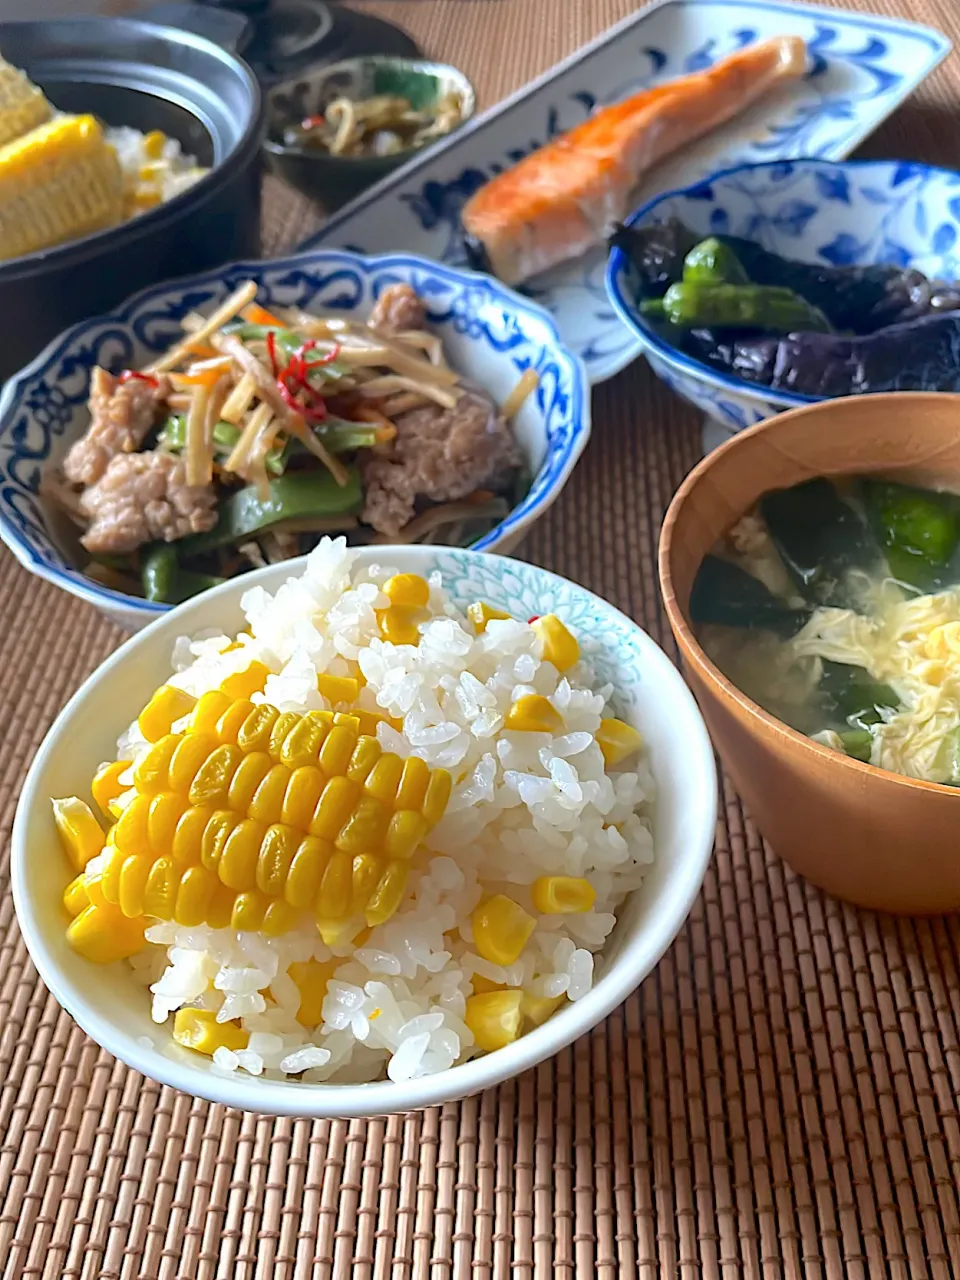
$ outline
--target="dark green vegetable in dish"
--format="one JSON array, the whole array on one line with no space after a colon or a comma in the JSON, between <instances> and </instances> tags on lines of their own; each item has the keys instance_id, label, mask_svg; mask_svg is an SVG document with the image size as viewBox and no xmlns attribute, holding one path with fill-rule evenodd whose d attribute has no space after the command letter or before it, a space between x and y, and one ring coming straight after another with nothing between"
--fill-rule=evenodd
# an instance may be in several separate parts
<instances>
[{"instance_id":1,"label":"dark green vegetable in dish","mask_svg":"<svg viewBox=\"0 0 960 1280\"><path fill-rule=\"evenodd\" d=\"M872 570L880 561L879 549L866 523L848 502L843 500L829 481L818 478L786 490L773 491L762 498L759 507L773 543L791 577L802 595L813 604L847 607L854 606L846 576L851 569Z\"/></svg>"},{"instance_id":2,"label":"dark green vegetable in dish","mask_svg":"<svg viewBox=\"0 0 960 1280\"><path fill-rule=\"evenodd\" d=\"M728 244L715 237L711 237L697 244L686 256L683 263L682 281L702 285L728 284L733 285L747 285L751 283L750 278L736 254Z\"/></svg>"},{"instance_id":3,"label":"dark green vegetable in dish","mask_svg":"<svg viewBox=\"0 0 960 1280\"><path fill-rule=\"evenodd\" d=\"M692 589L689 606L691 620L697 625L719 624L732 627L769 629L785 637L793 636L809 618L809 611L792 608L776 597L758 580L734 562L708 554L700 567Z\"/></svg>"},{"instance_id":4,"label":"dark green vegetable in dish","mask_svg":"<svg viewBox=\"0 0 960 1280\"><path fill-rule=\"evenodd\" d=\"M226 580L216 576L197 572L181 565L176 544L160 543L147 548L142 557L141 573L144 596L149 601L170 604L177 604Z\"/></svg>"},{"instance_id":5,"label":"dark green vegetable in dish","mask_svg":"<svg viewBox=\"0 0 960 1280\"><path fill-rule=\"evenodd\" d=\"M768 332L787 333L799 330L826 330L830 327L823 314L788 289L770 286L723 284L709 284L685 280L670 286L662 300L663 317L674 327L687 329L703 327L762 329Z\"/></svg>"},{"instance_id":6,"label":"dark green vegetable in dish","mask_svg":"<svg viewBox=\"0 0 960 1280\"><path fill-rule=\"evenodd\" d=\"M900 698L890 686L875 680L861 667L823 660L820 693L824 709L835 721L844 721L853 728L866 729L881 718L880 708L895 709L900 705Z\"/></svg>"},{"instance_id":7,"label":"dark green vegetable in dish","mask_svg":"<svg viewBox=\"0 0 960 1280\"><path fill-rule=\"evenodd\" d=\"M329 473L317 471L292 473L270 481L268 497L262 499L256 487L250 486L238 490L220 504L217 523L210 531L182 539L178 545L185 559L225 546L240 543L258 533L279 525L308 522L320 531L329 518L338 518L338 523L326 527L343 528L342 517L356 514L362 506L363 493L358 472L350 467L347 485L339 486Z\"/></svg>"},{"instance_id":8,"label":"dark green vegetable in dish","mask_svg":"<svg viewBox=\"0 0 960 1280\"><path fill-rule=\"evenodd\" d=\"M870 763L873 736L867 729L848 729L837 734L846 754L850 757L865 763Z\"/></svg>"}]
</instances>

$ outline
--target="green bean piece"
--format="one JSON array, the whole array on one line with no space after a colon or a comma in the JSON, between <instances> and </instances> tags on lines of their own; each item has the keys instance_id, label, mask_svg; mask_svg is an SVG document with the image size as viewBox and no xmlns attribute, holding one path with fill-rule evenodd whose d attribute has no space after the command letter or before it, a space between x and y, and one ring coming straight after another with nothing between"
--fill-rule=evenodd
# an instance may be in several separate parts
<instances>
[{"instance_id":1,"label":"green bean piece","mask_svg":"<svg viewBox=\"0 0 960 1280\"><path fill-rule=\"evenodd\" d=\"M184 539L178 544L183 558L189 558L222 547L240 542L281 522L300 519L355 515L362 507L363 493L359 475L354 469L348 467L348 483L341 487L327 471L294 472L269 481L270 494L266 499L261 498L256 486L247 486L221 502L217 522L213 529Z\"/></svg>"},{"instance_id":2,"label":"green bean piece","mask_svg":"<svg viewBox=\"0 0 960 1280\"><path fill-rule=\"evenodd\" d=\"M683 281L699 285L710 285L727 284L737 286L750 285L749 276L731 248L715 237L711 237L698 243L685 257L683 268Z\"/></svg>"},{"instance_id":3,"label":"green bean piece","mask_svg":"<svg viewBox=\"0 0 960 1280\"><path fill-rule=\"evenodd\" d=\"M176 594L179 565L178 553L175 545L167 543L155 543L141 555L141 578L144 595L149 602L172 603Z\"/></svg>"},{"instance_id":4,"label":"green bean piece","mask_svg":"<svg viewBox=\"0 0 960 1280\"><path fill-rule=\"evenodd\" d=\"M771 593L764 584L736 564L708 554L701 565L692 588L689 606L691 620L697 625L719 624L732 627L771 630L784 637L794 636L809 618L809 612L792 608Z\"/></svg>"},{"instance_id":5,"label":"green bean piece","mask_svg":"<svg viewBox=\"0 0 960 1280\"><path fill-rule=\"evenodd\" d=\"M868 515L883 548L890 571L895 578L921 590L929 591L948 586L956 578L946 571L960 544L960 499L957 495L926 490L891 482L864 480L861 486Z\"/></svg>"},{"instance_id":6,"label":"green bean piece","mask_svg":"<svg viewBox=\"0 0 960 1280\"><path fill-rule=\"evenodd\" d=\"M670 286L663 298L664 313L667 320L682 329L704 328L761 329L769 333L784 334L800 331L830 331L830 326L822 312L788 289L772 286L717 284L705 284L686 280Z\"/></svg>"}]
</instances>

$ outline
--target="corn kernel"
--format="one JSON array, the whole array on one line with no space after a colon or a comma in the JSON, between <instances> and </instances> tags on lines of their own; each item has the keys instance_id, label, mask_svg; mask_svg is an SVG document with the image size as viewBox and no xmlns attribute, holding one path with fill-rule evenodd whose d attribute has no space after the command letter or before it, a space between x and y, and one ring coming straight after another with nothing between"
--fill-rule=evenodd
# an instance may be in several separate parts
<instances>
[{"instance_id":1,"label":"corn kernel","mask_svg":"<svg viewBox=\"0 0 960 1280\"><path fill-rule=\"evenodd\" d=\"M120 874L126 855L115 846L110 852L101 872L101 883L100 888L105 901L113 905L119 905L120 887Z\"/></svg>"},{"instance_id":2,"label":"corn kernel","mask_svg":"<svg viewBox=\"0 0 960 1280\"><path fill-rule=\"evenodd\" d=\"M522 1018L521 1008L522 994L518 989L472 995L466 1001L465 1022L473 1034L477 1047L485 1051L493 1051L515 1041L520 1033Z\"/></svg>"},{"instance_id":3,"label":"corn kernel","mask_svg":"<svg viewBox=\"0 0 960 1280\"><path fill-rule=\"evenodd\" d=\"M125 855L147 854L149 850L149 816L151 799L144 795L137 795L125 809L114 828L114 837L116 845Z\"/></svg>"},{"instance_id":4,"label":"corn kernel","mask_svg":"<svg viewBox=\"0 0 960 1280\"><path fill-rule=\"evenodd\" d=\"M219 744L214 736L190 733L181 737L170 756L167 783L172 790L188 793L196 775L203 764Z\"/></svg>"},{"instance_id":5,"label":"corn kernel","mask_svg":"<svg viewBox=\"0 0 960 1280\"><path fill-rule=\"evenodd\" d=\"M318 896L316 902L316 913L319 921L343 921L349 912L352 886L352 859L350 855L337 851L328 863L324 871Z\"/></svg>"},{"instance_id":6,"label":"corn kernel","mask_svg":"<svg viewBox=\"0 0 960 1280\"><path fill-rule=\"evenodd\" d=\"M379 858L371 854L354 855L352 865L351 914L358 914L363 911L377 886L381 877L381 863Z\"/></svg>"},{"instance_id":7,"label":"corn kernel","mask_svg":"<svg viewBox=\"0 0 960 1280\"><path fill-rule=\"evenodd\" d=\"M228 927L231 923L233 907L236 895L226 886L216 881L212 889L211 894L204 918L209 927L216 929Z\"/></svg>"},{"instance_id":8,"label":"corn kernel","mask_svg":"<svg viewBox=\"0 0 960 1280\"><path fill-rule=\"evenodd\" d=\"M240 816L226 809L213 811L204 828L201 839L199 860L205 868L219 874L219 868L227 840L242 820Z\"/></svg>"},{"instance_id":9,"label":"corn kernel","mask_svg":"<svg viewBox=\"0 0 960 1280\"><path fill-rule=\"evenodd\" d=\"M167 140L165 135L160 130L152 130L145 135L143 141L143 154L151 159L157 160L161 158Z\"/></svg>"},{"instance_id":10,"label":"corn kernel","mask_svg":"<svg viewBox=\"0 0 960 1280\"><path fill-rule=\"evenodd\" d=\"M230 704L230 698L218 688L202 694L192 712L190 723L190 731L211 735L215 734L217 724L220 718L228 708Z\"/></svg>"},{"instance_id":11,"label":"corn kernel","mask_svg":"<svg viewBox=\"0 0 960 1280\"><path fill-rule=\"evenodd\" d=\"M117 906L108 904L100 906L89 905L69 925L66 932L68 943L83 957L97 964L109 964L128 957L142 950L145 944L144 931L145 923L142 918L128 919Z\"/></svg>"},{"instance_id":12,"label":"corn kernel","mask_svg":"<svg viewBox=\"0 0 960 1280\"><path fill-rule=\"evenodd\" d=\"M506 989L505 985L501 983L496 983L478 974L473 974L470 980L473 990L473 994L482 994L497 991L501 991Z\"/></svg>"},{"instance_id":13,"label":"corn kernel","mask_svg":"<svg viewBox=\"0 0 960 1280\"><path fill-rule=\"evenodd\" d=\"M279 715L274 722L266 749L275 762L279 762L282 749L287 736L290 732L299 722L301 717L291 712L284 712Z\"/></svg>"},{"instance_id":14,"label":"corn kernel","mask_svg":"<svg viewBox=\"0 0 960 1280\"><path fill-rule=\"evenodd\" d=\"M269 827L260 845L256 869L256 882L259 889L270 897L277 898L282 896L292 861L300 842L298 834L293 828L278 823Z\"/></svg>"},{"instance_id":15,"label":"corn kernel","mask_svg":"<svg viewBox=\"0 0 960 1280\"><path fill-rule=\"evenodd\" d=\"M643 744L643 739L639 732L631 726L616 718L604 718L601 722L595 738L608 765L615 766L639 750Z\"/></svg>"},{"instance_id":16,"label":"corn kernel","mask_svg":"<svg viewBox=\"0 0 960 1280\"><path fill-rule=\"evenodd\" d=\"M287 970L298 989L300 994L300 1002L296 1018L302 1026L312 1029L322 1022L322 1006L326 993L328 984L336 969L343 961L338 959L322 962L312 959L302 962L293 962Z\"/></svg>"},{"instance_id":17,"label":"corn kernel","mask_svg":"<svg viewBox=\"0 0 960 1280\"><path fill-rule=\"evenodd\" d=\"M138 855L134 854L126 857L121 867L119 883L119 907L126 918L134 918L143 914L146 883L152 867L150 855Z\"/></svg>"},{"instance_id":18,"label":"corn kernel","mask_svg":"<svg viewBox=\"0 0 960 1280\"><path fill-rule=\"evenodd\" d=\"M221 683L220 690L231 699L249 700L253 693L263 691L270 672L268 667L261 662L254 660L249 667L242 671L233 673L224 679Z\"/></svg>"},{"instance_id":19,"label":"corn kernel","mask_svg":"<svg viewBox=\"0 0 960 1280\"><path fill-rule=\"evenodd\" d=\"M101 852L105 843L105 833L91 810L82 800L74 796L52 801L55 824L64 850L76 870L81 871L89 860Z\"/></svg>"},{"instance_id":20,"label":"corn kernel","mask_svg":"<svg viewBox=\"0 0 960 1280\"><path fill-rule=\"evenodd\" d=\"M555 614L547 614L536 619L532 625L542 644L542 659L550 663L562 673L575 665L580 656L579 644L561 620Z\"/></svg>"},{"instance_id":21,"label":"corn kernel","mask_svg":"<svg viewBox=\"0 0 960 1280\"><path fill-rule=\"evenodd\" d=\"M316 766L321 748L328 736L328 731L323 724L305 716L287 733L280 750L280 761L290 769L306 766Z\"/></svg>"},{"instance_id":22,"label":"corn kernel","mask_svg":"<svg viewBox=\"0 0 960 1280\"><path fill-rule=\"evenodd\" d=\"M231 810L241 815L249 813L255 794L272 767L271 758L264 752L252 752L243 756L229 784L226 799L226 803Z\"/></svg>"},{"instance_id":23,"label":"corn kernel","mask_svg":"<svg viewBox=\"0 0 960 1280\"><path fill-rule=\"evenodd\" d=\"M173 786L169 779L173 759L178 749L184 741L184 735L171 735L166 736L153 745L137 766L134 773L134 785L143 794L154 794Z\"/></svg>"},{"instance_id":24,"label":"corn kernel","mask_svg":"<svg viewBox=\"0 0 960 1280\"><path fill-rule=\"evenodd\" d=\"M94 802L105 815L110 812L109 805L127 789L118 779L130 768L132 762L123 760L118 762L102 764L97 770L91 784L91 792Z\"/></svg>"},{"instance_id":25,"label":"corn kernel","mask_svg":"<svg viewBox=\"0 0 960 1280\"><path fill-rule=\"evenodd\" d=\"M267 704L261 704L254 707L237 733L237 743L245 752L268 751L273 729L281 714L277 709Z\"/></svg>"},{"instance_id":26,"label":"corn kernel","mask_svg":"<svg viewBox=\"0 0 960 1280\"><path fill-rule=\"evenodd\" d=\"M231 703L221 716L216 725L215 733L220 742L236 745L239 733L253 709L253 704L248 700L242 699Z\"/></svg>"},{"instance_id":27,"label":"corn kernel","mask_svg":"<svg viewBox=\"0 0 960 1280\"><path fill-rule=\"evenodd\" d=\"M319 894L321 881L326 867L334 852L332 844L315 836L307 836L300 844L292 860L284 889L285 901L294 908L305 909L313 906Z\"/></svg>"},{"instance_id":28,"label":"corn kernel","mask_svg":"<svg viewBox=\"0 0 960 1280\"><path fill-rule=\"evenodd\" d=\"M411 858L425 835L427 830L427 821L418 813L411 810L401 810L394 813L390 820L383 847L388 858L405 860Z\"/></svg>"},{"instance_id":29,"label":"corn kernel","mask_svg":"<svg viewBox=\"0 0 960 1280\"><path fill-rule=\"evenodd\" d=\"M360 718L352 712L323 712L315 711L308 713L313 717L322 717L332 726L346 726L356 735L360 735Z\"/></svg>"},{"instance_id":30,"label":"corn kernel","mask_svg":"<svg viewBox=\"0 0 960 1280\"><path fill-rule=\"evenodd\" d=\"M479 904L472 914L472 922L475 948L480 956L494 964L511 965L519 958L536 925L535 919L512 899L498 894Z\"/></svg>"},{"instance_id":31,"label":"corn kernel","mask_svg":"<svg viewBox=\"0 0 960 1280\"><path fill-rule=\"evenodd\" d=\"M326 737L319 755L319 765L329 778L344 774L356 747L359 733L350 725L341 723L334 726Z\"/></svg>"},{"instance_id":32,"label":"corn kernel","mask_svg":"<svg viewBox=\"0 0 960 1280\"><path fill-rule=\"evenodd\" d=\"M178 822L173 838L171 852L175 862L181 866L192 866L200 863L202 844L205 830L214 813L212 809L205 807L189 807Z\"/></svg>"},{"instance_id":33,"label":"corn kernel","mask_svg":"<svg viewBox=\"0 0 960 1280\"><path fill-rule=\"evenodd\" d=\"M420 638L420 633L408 610L397 607L391 607L387 609L377 611L377 618L382 638L389 643L396 645L418 645Z\"/></svg>"},{"instance_id":34,"label":"corn kernel","mask_svg":"<svg viewBox=\"0 0 960 1280\"><path fill-rule=\"evenodd\" d=\"M150 848L156 853L163 854L171 850L174 840L177 827L188 806L184 797L174 792L160 792L150 800L147 816L147 835Z\"/></svg>"},{"instance_id":35,"label":"corn kernel","mask_svg":"<svg viewBox=\"0 0 960 1280\"><path fill-rule=\"evenodd\" d=\"M240 822L230 834L224 846L217 871L221 883L241 893L252 890L256 882L256 873L259 850L267 830L262 823L249 819Z\"/></svg>"},{"instance_id":36,"label":"corn kernel","mask_svg":"<svg viewBox=\"0 0 960 1280\"><path fill-rule=\"evenodd\" d=\"M229 919L229 907L225 921L215 923L209 916L209 908L216 892L220 886L218 881L212 872L200 865L192 865L182 874L178 887L173 916L177 923L188 927L198 925L206 921L213 927L227 923ZM230 908L234 895L230 894Z\"/></svg>"},{"instance_id":37,"label":"corn kernel","mask_svg":"<svg viewBox=\"0 0 960 1280\"><path fill-rule=\"evenodd\" d=\"M268 902L262 893L254 891L241 892L236 895L231 916L231 928L240 931L259 931L262 927Z\"/></svg>"},{"instance_id":38,"label":"corn kernel","mask_svg":"<svg viewBox=\"0 0 960 1280\"><path fill-rule=\"evenodd\" d=\"M155 743L170 733L173 723L185 716L195 707L197 699L186 691L164 684L154 694L138 718L138 726L144 738L151 743Z\"/></svg>"},{"instance_id":39,"label":"corn kernel","mask_svg":"<svg viewBox=\"0 0 960 1280\"><path fill-rule=\"evenodd\" d=\"M322 674L317 677L318 692L334 706L344 703L352 704L359 695L359 682L354 678Z\"/></svg>"},{"instance_id":40,"label":"corn kernel","mask_svg":"<svg viewBox=\"0 0 960 1280\"><path fill-rule=\"evenodd\" d=\"M403 772L404 762L400 757L392 754L382 755L367 778L363 788L366 794L385 805L390 805L394 803Z\"/></svg>"},{"instance_id":41,"label":"corn kernel","mask_svg":"<svg viewBox=\"0 0 960 1280\"><path fill-rule=\"evenodd\" d=\"M364 796L357 804L335 840L338 849L353 856L379 850L385 839L392 811L379 801L369 796Z\"/></svg>"},{"instance_id":42,"label":"corn kernel","mask_svg":"<svg viewBox=\"0 0 960 1280\"><path fill-rule=\"evenodd\" d=\"M182 1008L176 1011L174 1019L173 1038L184 1047L211 1057L218 1048L225 1048L233 1051L245 1048L248 1042L248 1033L241 1028L237 1022L218 1023L214 1011L191 1008Z\"/></svg>"},{"instance_id":43,"label":"corn kernel","mask_svg":"<svg viewBox=\"0 0 960 1280\"><path fill-rule=\"evenodd\" d=\"M73 918L80 914L90 903L86 887L84 875L81 871L67 886L63 893L62 902L68 914Z\"/></svg>"},{"instance_id":44,"label":"corn kernel","mask_svg":"<svg viewBox=\"0 0 960 1280\"><path fill-rule=\"evenodd\" d=\"M173 916L179 888L179 875L171 857L161 857L154 861L147 877L144 890L142 914L168 920Z\"/></svg>"},{"instance_id":45,"label":"corn kernel","mask_svg":"<svg viewBox=\"0 0 960 1280\"><path fill-rule=\"evenodd\" d=\"M84 883L88 899L91 904L95 906L102 906L107 905L107 901L103 893L103 881L102 874L91 875L84 873Z\"/></svg>"},{"instance_id":46,"label":"corn kernel","mask_svg":"<svg viewBox=\"0 0 960 1280\"><path fill-rule=\"evenodd\" d=\"M382 751L376 737L365 733L358 738L357 743L346 769L346 775L349 779L358 783L364 783L372 770L382 755Z\"/></svg>"},{"instance_id":47,"label":"corn kernel","mask_svg":"<svg viewBox=\"0 0 960 1280\"><path fill-rule=\"evenodd\" d=\"M487 623L492 620L510 620L511 615L482 601L472 602L467 608L466 613L478 634L485 632Z\"/></svg>"},{"instance_id":48,"label":"corn kernel","mask_svg":"<svg viewBox=\"0 0 960 1280\"><path fill-rule=\"evenodd\" d=\"M396 792L395 804L399 810L419 810L423 804L430 779L430 767L419 757L411 756L404 761L400 782Z\"/></svg>"},{"instance_id":49,"label":"corn kernel","mask_svg":"<svg viewBox=\"0 0 960 1280\"><path fill-rule=\"evenodd\" d=\"M562 995L554 997L536 997L524 991L521 1002L521 1013L526 1021L535 1026L539 1026L548 1020L564 1001L566 997Z\"/></svg>"},{"instance_id":50,"label":"corn kernel","mask_svg":"<svg viewBox=\"0 0 960 1280\"><path fill-rule=\"evenodd\" d=\"M408 573L400 573L391 577L383 584L382 589L389 599L392 605L412 609L423 609L429 604L430 588L428 582L419 575Z\"/></svg>"},{"instance_id":51,"label":"corn kernel","mask_svg":"<svg viewBox=\"0 0 960 1280\"><path fill-rule=\"evenodd\" d=\"M386 921L395 913L403 899L409 873L409 866L401 861L391 861L388 865L367 904L364 913L366 923L371 928Z\"/></svg>"},{"instance_id":52,"label":"corn kernel","mask_svg":"<svg viewBox=\"0 0 960 1280\"><path fill-rule=\"evenodd\" d=\"M279 820L283 811L284 798L292 776L290 770L282 764L274 764L259 785L253 797L249 810L250 816L268 825Z\"/></svg>"},{"instance_id":53,"label":"corn kernel","mask_svg":"<svg viewBox=\"0 0 960 1280\"><path fill-rule=\"evenodd\" d=\"M444 813L451 794L453 782L452 776L448 771L441 769L435 769L431 775L422 806L420 811L430 827L437 825Z\"/></svg>"},{"instance_id":54,"label":"corn kernel","mask_svg":"<svg viewBox=\"0 0 960 1280\"><path fill-rule=\"evenodd\" d=\"M317 806L325 784L325 777L317 767L304 767L293 770L283 795L280 819L283 823L303 831L307 830Z\"/></svg>"},{"instance_id":55,"label":"corn kernel","mask_svg":"<svg viewBox=\"0 0 960 1280\"><path fill-rule=\"evenodd\" d=\"M553 734L562 732L564 725L561 715L543 695L529 694L521 697L511 706L505 719L505 729L518 731L541 732Z\"/></svg>"},{"instance_id":56,"label":"corn kernel","mask_svg":"<svg viewBox=\"0 0 960 1280\"><path fill-rule=\"evenodd\" d=\"M297 926L299 913L281 899L270 902L265 912L262 927L263 932L269 936L278 937L291 931Z\"/></svg>"},{"instance_id":57,"label":"corn kernel","mask_svg":"<svg viewBox=\"0 0 960 1280\"><path fill-rule=\"evenodd\" d=\"M332 778L326 783L308 830L310 835L317 836L330 841L335 840L352 812L360 791L358 785L343 776Z\"/></svg>"},{"instance_id":58,"label":"corn kernel","mask_svg":"<svg viewBox=\"0 0 960 1280\"><path fill-rule=\"evenodd\" d=\"M596 898L596 891L585 878L561 876L544 876L536 879L531 888L532 899L535 909L544 914L571 914L585 912L590 910Z\"/></svg>"}]
</instances>

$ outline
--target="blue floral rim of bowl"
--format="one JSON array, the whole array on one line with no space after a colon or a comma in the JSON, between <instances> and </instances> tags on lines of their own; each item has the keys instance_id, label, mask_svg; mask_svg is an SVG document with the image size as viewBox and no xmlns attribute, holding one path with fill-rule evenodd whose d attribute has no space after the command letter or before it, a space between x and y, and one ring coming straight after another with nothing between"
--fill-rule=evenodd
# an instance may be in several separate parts
<instances>
[{"instance_id":1,"label":"blue floral rim of bowl","mask_svg":"<svg viewBox=\"0 0 960 1280\"><path fill-rule=\"evenodd\" d=\"M107 611L134 613L146 622L171 608L102 586L68 563L48 525L38 494L43 471L58 444L63 453L74 415L85 411L91 367L99 363L115 370L136 365L171 345L182 333L179 321L189 312L214 306L245 280L255 280L262 304L350 311L366 308L386 285L408 280L426 302L431 325L449 328L446 344L459 342L501 363L508 359L513 379L532 367L541 375L532 402L543 424L543 460L524 499L494 528L473 544L473 550L489 550L534 521L554 500L587 442L590 433L589 384L582 362L564 347L550 313L490 277L405 254L366 256L339 249L320 249L275 260L238 262L197 275L154 285L130 298L114 312L73 325L4 385L0 398L0 537L28 571Z\"/></svg>"},{"instance_id":2,"label":"blue floral rim of bowl","mask_svg":"<svg viewBox=\"0 0 960 1280\"><path fill-rule=\"evenodd\" d=\"M711 201L714 196L713 187L746 174L763 174L785 179L805 170L824 176L817 184L822 199L850 201L846 177L847 173L877 169L889 169L891 190L912 178L936 179L955 184L958 190L955 218L960 229L960 172L912 161L872 160L826 161L813 156L792 160L738 165L717 172L689 186L662 193L639 208L623 222L626 228L661 221L653 216L658 209L680 199ZM635 298L629 291L630 263L622 248L613 248L609 254L605 279L608 296L621 319L641 341L645 349L655 354L670 368L718 390L729 390L748 400L780 406L785 409L819 402L823 398L774 389L714 370L670 345L641 316ZM829 245L832 265L852 265L857 257L852 249L840 243ZM871 202L878 205L887 197L878 190ZM893 246L891 257L904 255L899 246Z\"/></svg>"}]
</instances>

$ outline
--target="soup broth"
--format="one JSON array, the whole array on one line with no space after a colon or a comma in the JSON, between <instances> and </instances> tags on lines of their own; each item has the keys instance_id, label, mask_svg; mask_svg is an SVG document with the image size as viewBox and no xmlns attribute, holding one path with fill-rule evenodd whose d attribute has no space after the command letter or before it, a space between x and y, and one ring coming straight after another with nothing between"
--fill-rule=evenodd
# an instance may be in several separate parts
<instances>
[{"instance_id":1,"label":"soup broth","mask_svg":"<svg viewBox=\"0 0 960 1280\"><path fill-rule=\"evenodd\" d=\"M690 616L701 644L712 661L740 689L772 715L820 743L862 761L912 777L960 786L960 495L874 477L844 477L831 480L818 478L786 490L771 491L724 536L700 566L691 595Z\"/></svg>"}]
</instances>

